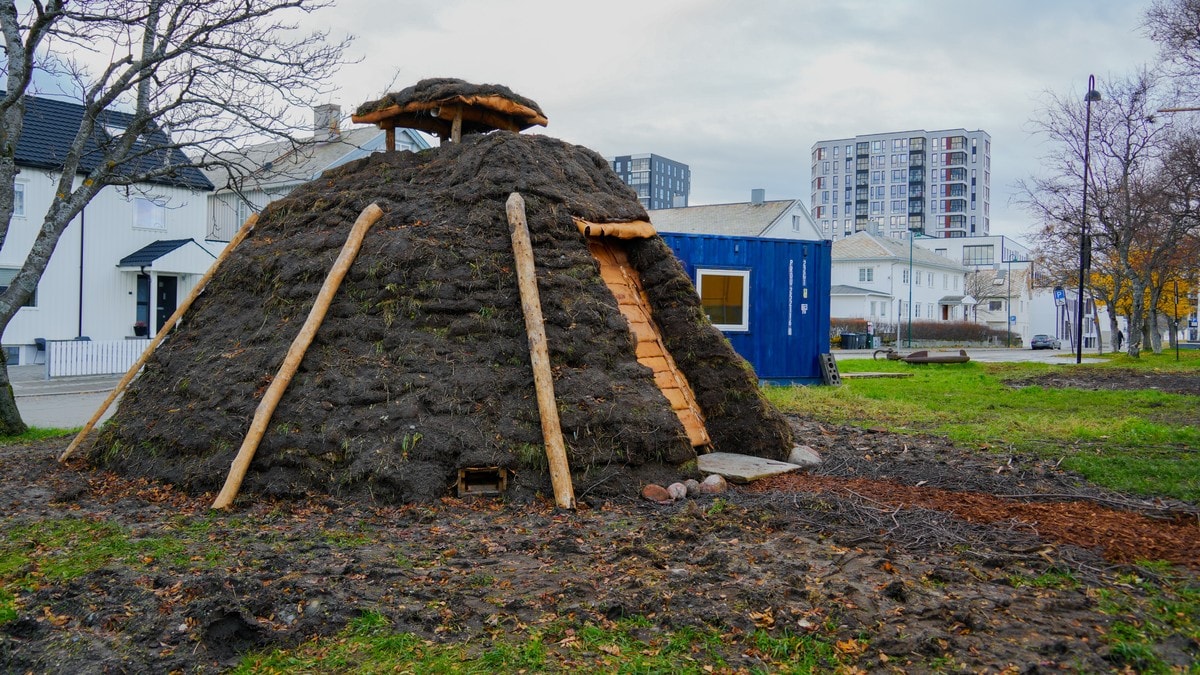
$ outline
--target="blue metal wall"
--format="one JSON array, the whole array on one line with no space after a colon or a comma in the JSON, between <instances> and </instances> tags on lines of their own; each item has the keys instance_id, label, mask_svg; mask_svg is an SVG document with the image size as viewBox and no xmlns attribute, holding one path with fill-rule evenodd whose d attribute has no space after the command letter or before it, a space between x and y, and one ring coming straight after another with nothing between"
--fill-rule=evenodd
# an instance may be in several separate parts
<instances>
[{"instance_id":1,"label":"blue metal wall","mask_svg":"<svg viewBox=\"0 0 1200 675\"><path fill-rule=\"evenodd\" d=\"M719 270L746 270L750 272L748 330L724 332L736 351L752 365L760 381L776 384L813 384L822 382L819 354L829 352L829 317L831 242L685 234L661 234L663 239L677 256L695 285L697 268Z\"/></svg>"}]
</instances>

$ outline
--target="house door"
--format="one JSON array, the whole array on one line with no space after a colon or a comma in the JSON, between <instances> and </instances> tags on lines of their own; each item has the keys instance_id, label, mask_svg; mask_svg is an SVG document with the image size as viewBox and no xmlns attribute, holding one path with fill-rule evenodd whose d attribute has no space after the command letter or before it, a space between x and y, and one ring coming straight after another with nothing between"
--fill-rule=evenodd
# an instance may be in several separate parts
<instances>
[{"instance_id":1,"label":"house door","mask_svg":"<svg viewBox=\"0 0 1200 675\"><path fill-rule=\"evenodd\" d=\"M942 305L942 320L947 322L950 318L950 305Z\"/></svg>"},{"instance_id":2,"label":"house door","mask_svg":"<svg viewBox=\"0 0 1200 675\"><path fill-rule=\"evenodd\" d=\"M178 278L174 276L157 276L156 311L156 333L162 329L166 321L175 311L177 307L177 285Z\"/></svg>"}]
</instances>

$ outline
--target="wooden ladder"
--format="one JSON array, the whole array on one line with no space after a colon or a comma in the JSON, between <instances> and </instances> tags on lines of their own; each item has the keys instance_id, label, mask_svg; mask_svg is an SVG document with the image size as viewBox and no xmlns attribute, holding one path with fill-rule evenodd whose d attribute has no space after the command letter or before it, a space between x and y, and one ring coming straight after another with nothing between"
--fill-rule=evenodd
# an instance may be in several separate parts
<instances>
[{"instance_id":1,"label":"wooden ladder","mask_svg":"<svg viewBox=\"0 0 1200 675\"><path fill-rule=\"evenodd\" d=\"M706 446L711 444L702 413L696 401L694 393L683 373L679 370L664 343L660 329L654 320L648 299L636 270L630 265L624 249L617 239L587 236L590 251L600 264L601 277L613 294L636 342L636 356L639 363L651 369L656 384L668 401L685 429L692 447Z\"/></svg>"}]
</instances>

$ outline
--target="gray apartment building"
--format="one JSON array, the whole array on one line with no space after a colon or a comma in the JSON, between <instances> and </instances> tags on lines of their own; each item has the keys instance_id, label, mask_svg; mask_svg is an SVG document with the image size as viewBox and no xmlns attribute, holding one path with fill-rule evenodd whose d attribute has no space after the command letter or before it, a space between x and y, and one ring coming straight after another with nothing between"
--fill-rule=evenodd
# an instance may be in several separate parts
<instances>
[{"instance_id":1,"label":"gray apartment building","mask_svg":"<svg viewBox=\"0 0 1200 675\"><path fill-rule=\"evenodd\" d=\"M988 236L990 216L990 135L981 130L952 129L928 132L920 130L861 135L852 138L818 141L812 149L811 215L824 236L834 240L865 230L894 238L906 238L910 231L922 232L927 236L946 238Z\"/></svg>"},{"instance_id":2,"label":"gray apartment building","mask_svg":"<svg viewBox=\"0 0 1200 675\"><path fill-rule=\"evenodd\" d=\"M640 201L646 210L687 207L690 190L690 170L687 165L655 154L638 154L607 158L613 169L624 182L636 190Z\"/></svg>"}]
</instances>

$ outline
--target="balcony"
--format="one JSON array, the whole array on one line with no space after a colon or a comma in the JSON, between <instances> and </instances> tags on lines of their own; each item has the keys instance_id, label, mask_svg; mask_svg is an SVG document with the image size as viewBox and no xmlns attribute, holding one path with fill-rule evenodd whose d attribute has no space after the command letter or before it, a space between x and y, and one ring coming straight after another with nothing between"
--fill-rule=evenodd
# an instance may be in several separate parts
<instances>
[{"instance_id":1,"label":"balcony","mask_svg":"<svg viewBox=\"0 0 1200 675\"><path fill-rule=\"evenodd\" d=\"M865 187L869 185L869 172L867 171L856 172L855 187Z\"/></svg>"},{"instance_id":2,"label":"balcony","mask_svg":"<svg viewBox=\"0 0 1200 675\"><path fill-rule=\"evenodd\" d=\"M924 183L924 171L919 168L910 168L909 175L910 191L913 184L920 184Z\"/></svg>"},{"instance_id":3,"label":"balcony","mask_svg":"<svg viewBox=\"0 0 1200 675\"><path fill-rule=\"evenodd\" d=\"M924 153L910 153L908 163L910 167L925 167L925 157Z\"/></svg>"},{"instance_id":4,"label":"balcony","mask_svg":"<svg viewBox=\"0 0 1200 675\"><path fill-rule=\"evenodd\" d=\"M947 169L942 171L943 180L947 182L966 182L967 178L967 171L963 168L953 168L951 169Z\"/></svg>"},{"instance_id":5,"label":"balcony","mask_svg":"<svg viewBox=\"0 0 1200 675\"><path fill-rule=\"evenodd\" d=\"M910 214L908 218L908 229L916 231L924 231L924 225L925 221L923 215L917 214Z\"/></svg>"},{"instance_id":6,"label":"balcony","mask_svg":"<svg viewBox=\"0 0 1200 675\"><path fill-rule=\"evenodd\" d=\"M926 148L926 139L923 137L914 137L909 139L909 147L910 153L915 152L923 152Z\"/></svg>"},{"instance_id":7,"label":"balcony","mask_svg":"<svg viewBox=\"0 0 1200 675\"><path fill-rule=\"evenodd\" d=\"M965 213L967 209L967 205L966 200L960 199L952 199L948 200L943 200L942 209L944 212L951 213Z\"/></svg>"},{"instance_id":8,"label":"balcony","mask_svg":"<svg viewBox=\"0 0 1200 675\"><path fill-rule=\"evenodd\" d=\"M942 187L941 194L940 196L949 197L966 197L966 186L962 184L947 184Z\"/></svg>"},{"instance_id":9,"label":"balcony","mask_svg":"<svg viewBox=\"0 0 1200 675\"><path fill-rule=\"evenodd\" d=\"M910 200L914 199L919 200L924 197L924 193L923 184L916 185L910 185L908 189L908 196Z\"/></svg>"},{"instance_id":10,"label":"balcony","mask_svg":"<svg viewBox=\"0 0 1200 675\"><path fill-rule=\"evenodd\" d=\"M861 157L856 160L856 171L868 171L870 168L869 162L869 158L865 157Z\"/></svg>"},{"instance_id":11,"label":"balcony","mask_svg":"<svg viewBox=\"0 0 1200 675\"><path fill-rule=\"evenodd\" d=\"M869 155L870 149L870 142L860 142L856 144L856 156L865 156Z\"/></svg>"},{"instance_id":12,"label":"balcony","mask_svg":"<svg viewBox=\"0 0 1200 675\"><path fill-rule=\"evenodd\" d=\"M967 138L963 136L946 137L946 149L953 150L964 150L967 146Z\"/></svg>"},{"instance_id":13,"label":"balcony","mask_svg":"<svg viewBox=\"0 0 1200 675\"><path fill-rule=\"evenodd\" d=\"M967 162L967 154L964 152L951 152L945 154L944 163L947 166L965 166Z\"/></svg>"},{"instance_id":14,"label":"balcony","mask_svg":"<svg viewBox=\"0 0 1200 675\"><path fill-rule=\"evenodd\" d=\"M910 216L923 214L923 201L918 200L914 200L909 202L908 207L908 213Z\"/></svg>"},{"instance_id":15,"label":"balcony","mask_svg":"<svg viewBox=\"0 0 1200 675\"><path fill-rule=\"evenodd\" d=\"M867 201L869 197L869 189L865 187L861 187L855 190L855 201Z\"/></svg>"},{"instance_id":16,"label":"balcony","mask_svg":"<svg viewBox=\"0 0 1200 675\"><path fill-rule=\"evenodd\" d=\"M858 202L855 207L855 214L856 218L866 218L869 214L869 206L867 202Z\"/></svg>"}]
</instances>

